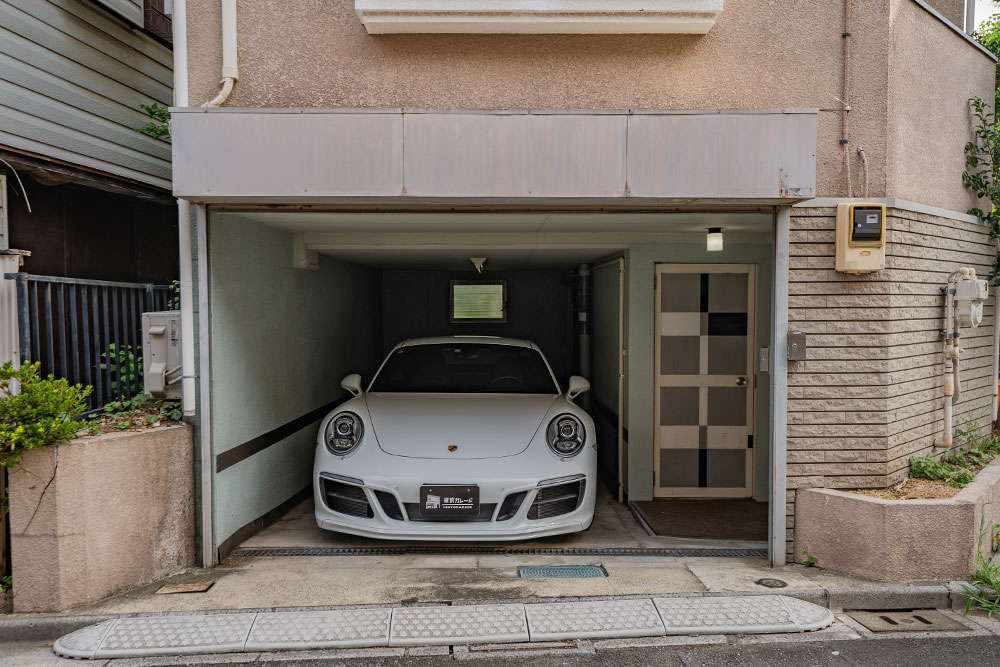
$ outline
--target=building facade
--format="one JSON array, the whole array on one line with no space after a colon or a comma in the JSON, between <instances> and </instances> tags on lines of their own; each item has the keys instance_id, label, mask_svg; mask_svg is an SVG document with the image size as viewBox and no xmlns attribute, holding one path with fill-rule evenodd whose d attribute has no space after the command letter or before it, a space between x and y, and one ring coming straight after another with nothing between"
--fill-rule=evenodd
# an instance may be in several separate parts
<instances>
[{"instance_id":1,"label":"building facade","mask_svg":"<svg viewBox=\"0 0 1000 667\"><path fill-rule=\"evenodd\" d=\"M315 423L340 398L339 377L354 371L370 377L382 353L401 338L450 332L487 333L544 340L563 377L582 372L593 381L590 408L601 432L602 477L619 500L664 497L743 497L770 504L771 561L793 559L795 489L883 487L904 479L909 457L932 452L942 427L942 286L960 265L986 275L997 252L987 230L966 213L975 199L963 185L964 147L974 134L969 98L992 99L995 59L963 32L964 2L900 0L826 2L726 0L495 1L301 0L282 2L174 0L177 102L173 110L174 192L182 203L182 261L191 268L189 330L187 406L199 419L203 559L215 560L308 487ZM835 220L838 203L885 205L885 267L862 276L835 271ZM992 298L981 327L965 332L959 419L988 425L997 400ZM503 325L462 328L447 318L449 281L488 277L508 284L510 315ZM788 331L806 334L806 359L787 360ZM725 239L721 251L706 247L706 233L719 227ZM584 306L575 294L583 275L592 283ZM478 277L470 258L487 257L487 273Z\"/></svg>"}]
</instances>

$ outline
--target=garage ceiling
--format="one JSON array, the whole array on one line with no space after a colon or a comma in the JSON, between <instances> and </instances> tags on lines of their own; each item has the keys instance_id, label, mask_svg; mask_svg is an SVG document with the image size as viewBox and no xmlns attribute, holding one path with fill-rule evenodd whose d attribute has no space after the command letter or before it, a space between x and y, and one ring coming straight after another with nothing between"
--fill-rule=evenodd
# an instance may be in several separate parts
<instances>
[{"instance_id":1,"label":"garage ceiling","mask_svg":"<svg viewBox=\"0 0 1000 667\"><path fill-rule=\"evenodd\" d=\"M302 235L307 248L347 261L385 268L415 267L468 269L470 256L487 256L489 268L500 269L573 266L602 259L634 244L647 243L703 243L708 227L723 227L727 243L769 243L773 218L768 213L351 213L308 211L257 211L214 214L237 216Z\"/></svg>"}]
</instances>

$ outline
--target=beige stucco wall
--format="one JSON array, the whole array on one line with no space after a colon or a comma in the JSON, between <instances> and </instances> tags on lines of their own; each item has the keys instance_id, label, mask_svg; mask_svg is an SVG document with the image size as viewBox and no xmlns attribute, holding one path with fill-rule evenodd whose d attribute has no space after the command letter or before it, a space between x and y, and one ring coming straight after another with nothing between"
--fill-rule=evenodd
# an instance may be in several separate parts
<instances>
[{"instance_id":1,"label":"beige stucco wall","mask_svg":"<svg viewBox=\"0 0 1000 667\"><path fill-rule=\"evenodd\" d=\"M183 570L194 563L194 489L192 428L182 425L134 433L111 434L84 438L27 453L9 475L11 541L15 613L58 611L105 597L115 592Z\"/></svg>"},{"instance_id":2,"label":"beige stucco wall","mask_svg":"<svg viewBox=\"0 0 1000 667\"><path fill-rule=\"evenodd\" d=\"M888 119L888 169L885 189L895 197L928 203L928 193L932 193L937 206L963 212L977 205L960 178L965 168L963 146L973 138L969 98L978 96L989 100L994 83L994 69L982 66L985 57L966 42L964 38L942 22L929 19L928 13L911 0L892 0L890 22L892 28L889 62Z\"/></svg>"},{"instance_id":3,"label":"beige stucco wall","mask_svg":"<svg viewBox=\"0 0 1000 667\"><path fill-rule=\"evenodd\" d=\"M940 13L957 27L964 29L965 10L966 0L927 0L927 3ZM968 0L972 3L976 0Z\"/></svg>"},{"instance_id":4,"label":"beige stucco wall","mask_svg":"<svg viewBox=\"0 0 1000 667\"><path fill-rule=\"evenodd\" d=\"M355 14L353 0L239 0L239 80L227 105L250 107L324 107L582 109L822 108L817 144L817 183L819 196L846 195L845 152L840 143L844 7L841 2L728 0L716 26L705 36L675 35L368 35ZM992 90L992 61L911 0L853 0L850 135L855 194L861 191L861 164L853 148L864 145L870 162L870 195L903 196L886 188L900 186L921 202L964 212L970 203L953 189L918 189L922 183L935 182L960 154L965 139L944 137L937 142L958 156L942 167L938 154L927 153L905 133L946 126L968 128L967 110L934 108L933 124L889 121L889 60L920 72L928 62L945 73L961 65L971 81L946 80L922 99L907 99L908 82L900 78L896 99L909 102L906 111L916 119L940 97L965 100L970 89L987 98ZM221 68L219 0L188 0L190 104L196 106L214 95ZM890 11L902 3L909 7L898 11L900 26L920 35L917 45L898 44L890 36ZM886 159L893 156L914 182L887 178ZM889 151L890 125L907 141L905 150Z\"/></svg>"},{"instance_id":5,"label":"beige stucco wall","mask_svg":"<svg viewBox=\"0 0 1000 667\"><path fill-rule=\"evenodd\" d=\"M970 266L986 277L996 253L987 228L980 224L898 209L888 209L886 270L854 277L834 271L835 208L796 208L792 212L790 242L789 329L808 333L808 359L788 363L788 487L789 549L795 525L795 489L821 487L840 489L885 487L906 479L909 457L932 453L934 440L941 432L943 416L942 372L943 287L948 273L960 266ZM961 396L955 407L955 426L962 429L966 420L989 428L994 300L986 303L982 326L962 331Z\"/></svg>"}]
</instances>

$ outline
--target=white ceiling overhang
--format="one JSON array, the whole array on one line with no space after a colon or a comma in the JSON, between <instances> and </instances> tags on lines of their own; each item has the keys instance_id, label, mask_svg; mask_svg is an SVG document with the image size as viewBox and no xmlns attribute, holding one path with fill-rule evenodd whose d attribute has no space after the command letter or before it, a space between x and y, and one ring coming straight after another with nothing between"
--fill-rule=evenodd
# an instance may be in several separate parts
<instances>
[{"instance_id":1,"label":"white ceiling overhang","mask_svg":"<svg viewBox=\"0 0 1000 667\"><path fill-rule=\"evenodd\" d=\"M674 204L771 205L815 198L817 110L599 111L503 111L441 110L173 109L174 195L195 202L257 205L410 206L470 205L556 207L665 207Z\"/></svg>"},{"instance_id":2,"label":"white ceiling overhang","mask_svg":"<svg viewBox=\"0 0 1000 667\"><path fill-rule=\"evenodd\" d=\"M405 33L474 33L543 34L622 34L661 33L704 34L711 29L723 8L723 0L355 0L356 12L370 34Z\"/></svg>"}]
</instances>

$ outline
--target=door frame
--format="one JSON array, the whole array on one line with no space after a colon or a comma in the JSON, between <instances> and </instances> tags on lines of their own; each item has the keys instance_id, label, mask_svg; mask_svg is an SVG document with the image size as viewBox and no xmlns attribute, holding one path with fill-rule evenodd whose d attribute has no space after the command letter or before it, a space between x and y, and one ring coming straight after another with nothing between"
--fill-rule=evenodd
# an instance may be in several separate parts
<instances>
[{"instance_id":1,"label":"door frame","mask_svg":"<svg viewBox=\"0 0 1000 667\"><path fill-rule=\"evenodd\" d=\"M685 497L690 498L752 498L754 487L754 470L756 442L753 447L747 447L745 479L747 485L741 488L711 487L663 487L659 486L660 456L660 401L659 397L661 360L660 332L662 319L660 310L662 281L661 274L724 273L747 273L747 377L749 393L747 404L747 435L752 438L755 433L755 422L757 401L755 360L756 338L756 265L744 263L709 264L655 263L654 268L655 283L654 296L654 382L653 386L654 400L654 423L653 498Z\"/></svg>"}]
</instances>

